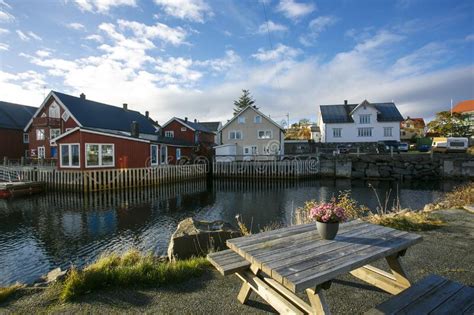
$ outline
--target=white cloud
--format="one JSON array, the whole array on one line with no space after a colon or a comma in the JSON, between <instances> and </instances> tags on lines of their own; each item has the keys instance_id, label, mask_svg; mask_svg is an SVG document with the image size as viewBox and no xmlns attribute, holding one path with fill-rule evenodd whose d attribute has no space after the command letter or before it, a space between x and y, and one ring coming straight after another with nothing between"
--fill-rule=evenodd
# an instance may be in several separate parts
<instances>
[{"instance_id":1,"label":"white cloud","mask_svg":"<svg viewBox=\"0 0 474 315\"><path fill-rule=\"evenodd\" d=\"M466 41L474 41L474 34L469 34L471 35L467 35L465 38Z\"/></svg>"},{"instance_id":2,"label":"white cloud","mask_svg":"<svg viewBox=\"0 0 474 315\"><path fill-rule=\"evenodd\" d=\"M9 45L4 43L0 43L0 50L6 51L9 50Z\"/></svg>"},{"instance_id":3,"label":"white cloud","mask_svg":"<svg viewBox=\"0 0 474 315\"><path fill-rule=\"evenodd\" d=\"M14 21L15 19L13 15L9 13L0 6L0 23L8 23ZM6 7L9 8L9 7L10 6Z\"/></svg>"},{"instance_id":4,"label":"white cloud","mask_svg":"<svg viewBox=\"0 0 474 315\"><path fill-rule=\"evenodd\" d=\"M173 28L166 25L162 23L156 23L155 25L149 26L145 24L137 22L124 20L118 20L118 24L121 29L128 29L132 31L137 38L143 37L147 39L159 39L165 42L170 43L174 45L178 45L183 44L187 35L186 31L180 27Z\"/></svg>"},{"instance_id":5,"label":"white cloud","mask_svg":"<svg viewBox=\"0 0 474 315\"><path fill-rule=\"evenodd\" d=\"M136 0L74 0L76 4L81 10L86 11L103 13L107 13L110 9L114 7L125 6L129 6L136 7Z\"/></svg>"},{"instance_id":6,"label":"white cloud","mask_svg":"<svg viewBox=\"0 0 474 315\"><path fill-rule=\"evenodd\" d=\"M241 59L233 50L227 50L224 57L222 58L213 59L202 61L198 61L195 63L197 66L204 67L209 69L212 70L207 72L215 72L219 73L225 71L226 71L232 68L238 63L242 60Z\"/></svg>"},{"instance_id":7,"label":"white cloud","mask_svg":"<svg viewBox=\"0 0 474 315\"><path fill-rule=\"evenodd\" d=\"M94 34L90 35L86 37L85 38L85 39L95 41L101 43L103 42L103 37L97 34Z\"/></svg>"},{"instance_id":8,"label":"white cloud","mask_svg":"<svg viewBox=\"0 0 474 315\"><path fill-rule=\"evenodd\" d=\"M71 23L70 23L66 25L69 28L75 30L84 30L85 28L85 26L83 24L75 22Z\"/></svg>"},{"instance_id":9,"label":"white cloud","mask_svg":"<svg viewBox=\"0 0 474 315\"><path fill-rule=\"evenodd\" d=\"M41 41L42 39L42 38L33 32L31 31L28 32L29 37L30 37L36 40Z\"/></svg>"},{"instance_id":10,"label":"white cloud","mask_svg":"<svg viewBox=\"0 0 474 315\"><path fill-rule=\"evenodd\" d=\"M19 30L16 30L16 32L19 38L23 41L29 41L30 39L26 34Z\"/></svg>"},{"instance_id":11,"label":"white cloud","mask_svg":"<svg viewBox=\"0 0 474 315\"><path fill-rule=\"evenodd\" d=\"M280 43L275 49L271 50L266 50L262 48L259 48L257 53L256 53L251 56L262 62L280 60L290 60L302 53L301 50L286 46Z\"/></svg>"},{"instance_id":12,"label":"white cloud","mask_svg":"<svg viewBox=\"0 0 474 315\"><path fill-rule=\"evenodd\" d=\"M206 17L214 16L211 7L203 0L154 0L155 3L160 6L164 10L166 14L180 19L203 23Z\"/></svg>"},{"instance_id":13,"label":"white cloud","mask_svg":"<svg viewBox=\"0 0 474 315\"><path fill-rule=\"evenodd\" d=\"M427 44L411 53L398 59L392 67L392 73L396 76L408 76L417 75L423 73L437 65L438 65L444 62L448 59L449 51L446 45L435 42Z\"/></svg>"},{"instance_id":14,"label":"white cloud","mask_svg":"<svg viewBox=\"0 0 474 315\"><path fill-rule=\"evenodd\" d=\"M312 3L300 3L293 0L280 0L280 1L277 7L277 11L280 12L288 18L290 19L297 20L302 17L309 14L315 10L316 10L316 6Z\"/></svg>"},{"instance_id":15,"label":"white cloud","mask_svg":"<svg viewBox=\"0 0 474 315\"><path fill-rule=\"evenodd\" d=\"M10 32L8 29L0 28L0 35L11 33Z\"/></svg>"},{"instance_id":16,"label":"white cloud","mask_svg":"<svg viewBox=\"0 0 474 315\"><path fill-rule=\"evenodd\" d=\"M338 20L338 18L331 16L319 16L309 22L308 27L309 31L304 35L300 36L300 41L303 45L308 46L312 45L318 36L330 26L335 24Z\"/></svg>"},{"instance_id":17,"label":"white cloud","mask_svg":"<svg viewBox=\"0 0 474 315\"><path fill-rule=\"evenodd\" d=\"M268 32L283 32L288 30L288 28L284 25L276 23L270 20L268 23L264 23L260 25L257 31L258 34L265 34Z\"/></svg>"},{"instance_id":18,"label":"white cloud","mask_svg":"<svg viewBox=\"0 0 474 315\"><path fill-rule=\"evenodd\" d=\"M52 53L48 50L38 50L37 52L36 50L36 55L40 57L49 57L51 54Z\"/></svg>"}]
</instances>

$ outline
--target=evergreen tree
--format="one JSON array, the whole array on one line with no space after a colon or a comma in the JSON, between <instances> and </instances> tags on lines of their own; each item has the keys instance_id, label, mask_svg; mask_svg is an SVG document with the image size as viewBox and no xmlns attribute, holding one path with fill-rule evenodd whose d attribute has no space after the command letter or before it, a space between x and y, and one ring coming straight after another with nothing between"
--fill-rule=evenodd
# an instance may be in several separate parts
<instances>
[{"instance_id":1,"label":"evergreen tree","mask_svg":"<svg viewBox=\"0 0 474 315\"><path fill-rule=\"evenodd\" d=\"M239 99L234 101L234 115L238 114L240 111L248 106L253 106L258 109L258 108L254 106L255 102L250 93L249 90L243 89L242 94L239 98Z\"/></svg>"}]
</instances>

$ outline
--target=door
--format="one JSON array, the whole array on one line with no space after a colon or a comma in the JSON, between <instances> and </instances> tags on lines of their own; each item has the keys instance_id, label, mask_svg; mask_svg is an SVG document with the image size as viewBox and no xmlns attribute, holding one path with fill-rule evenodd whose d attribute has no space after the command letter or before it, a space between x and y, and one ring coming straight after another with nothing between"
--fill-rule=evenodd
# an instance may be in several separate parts
<instances>
[{"instance_id":1,"label":"door","mask_svg":"<svg viewBox=\"0 0 474 315\"><path fill-rule=\"evenodd\" d=\"M176 161L178 162L181 158L181 148L176 148Z\"/></svg>"},{"instance_id":2,"label":"door","mask_svg":"<svg viewBox=\"0 0 474 315\"><path fill-rule=\"evenodd\" d=\"M57 158L57 147L51 147L50 150L51 158Z\"/></svg>"},{"instance_id":3,"label":"door","mask_svg":"<svg viewBox=\"0 0 474 315\"><path fill-rule=\"evenodd\" d=\"M45 158L45 147L43 146L39 147L38 148L38 158L43 159Z\"/></svg>"}]
</instances>

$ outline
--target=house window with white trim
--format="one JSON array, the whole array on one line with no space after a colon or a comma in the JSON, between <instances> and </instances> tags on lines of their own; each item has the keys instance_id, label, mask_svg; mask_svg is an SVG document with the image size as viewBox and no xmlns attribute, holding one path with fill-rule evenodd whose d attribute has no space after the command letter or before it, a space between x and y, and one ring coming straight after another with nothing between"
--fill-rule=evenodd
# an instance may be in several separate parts
<instances>
[{"instance_id":1,"label":"house window with white trim","mask_svg":"<svg viewBox=\"0 0 474 315\"><path fill-rule=\"evenodd\" d=\"M60 134L61 136L61 130L57 128L53 128L55 129L50 129L50 139L53 139L59 136Z\"/></svg>"},{"instance_id":2,"label":"house window with white trim","mask_svg":"<svg viewBox=\"0 0 474 315\"><path fill-rule=\"evenodd\" d=\"M260 115L256 115L258 116L255 116L254 121L255 123L260 124L262 121L262 117Z\"/></svg>"},{"instance_id":3,"label":"house window with white trim","mask_svg":"<svg viewBox=\"0 0 474 315\"><path fill-rule=\"evenodd\" d=\"M187 128L185 127L181 127L181 131L183 132L187 131Z\"/></svg>"},{"instance_id":4,"label":"house window with white trim","mask_svg":"<svg viewBox=\"0 0 474 315\"><path fill-rule=\"evenodd\" d=\"M60 166L63 168L79 168L80 166L80 149L79 144L60 144Z\"/></svg>"},{"instance_id":5,"label":"house window with white trim","mask_svg":"<svg viewBox=\"0 0 474 315\"><path fill-rule=\"evenodd\" d=\"M258 147L256 146L245 146L244 149L244 155L257 155L258 153Z\"/></svg>"},{"instance_id":6,"label":"house window with white trim","mask_svg":"<svg viewBox=\"0 0 474 315\"><path fill-rule=\"evenodd\" d=\"M166 145L162 145L160 149L160 164L168 164L167 157L167 151L168 153L167 147Z\"/></svg>"},{"instance_id":7,"label":"house window with white trim","mask_svg":"<svg viewBox=\"0 0 474 315\"><path fill-rule=\"evenodd\" d=\"M242 139L242 134L240 130L236 131L229 131L229 139L232 140L238 140Z\"/></svg>"},{"instance_id":8,"label":"house window with white trim","mask_svg":"<svg viewBox=\"0 0 474 315\"><path fill-rule=\"evenodd\" d=\"M45 147L43 146L39 147L38 148L38 158L43 159L45 158Z\"/></svg>"},{"instance_id":9,"label":"house window with white trim","mask_svg":"<svg viewBox=\"0 0 474 315\"><path fill-rule=\"evenodd\" d=\"M114 152L114 144L86 144L86 167L111 167L115 165Z\"/></svg>"},{"instance_id":10,"label":"house window with white trim","mask_svg":"<svg viewBox=\"0 0 474 315\"><path fill-rule=\"evenodd\" d=\"M341 138L342 136L342 128L333 128L333 137L336 138Z\"/></svg>"},{"instance_id":11,"label":"house window with white trim","mask_svg":"<svg viewBox=\"0 0 474 315\"><path fill-rule=\"evenodd\" d=\"M392 133L393 127L384 127L384 137L392 137Z\"/></svg>"},{"instance_id":12,"label":"house window with white trim","mask_svg":"<svg viewBox=\"0 0 474 315\"><path fill-rule=\"evenodd\" d=\"M29 135L28 133L24 133L23 136L23 143L27 144L28 142L29 144Z\"/></svg>"},{"instance_id":13,"label":"house window with white trim","mask_svg":"<svg viewBox=\"0 0 474 315\"><path fill-rule=\"evenodd\" d=\"M246 119L245 118L244 116L240 116L239 118L238 116L238 123L241 124L245 124Z\"/></svg>"},{"instance_id":14,"label":"house window with white trim","mask_svg":"<svg viewBox=\"0 0 474 315\"><path fill-rule=\"evenodd\" d=\"M362 114L358 117L360 117L360 124L370 124L371 119L371 115L369 114Z\"/></svg>"},{"instance_id":15,"label":"house window with white trim","mask_svg":"<svg viewBox=\"0 0 474 315\"><path fill-rule=\"evenodd\" d=\"M176 159L178 162L181 158L181 148L176 148Z\"/></svg>"},{"instance_id":16,"label":"house window with white trim","mask_svg":"<svg viewBox=\"0 0 474 315\"><path fill-rule=\"evenodd\" d=\"M370 128L358 128L358 137L372 137L372 128L368 127Z\"/></svg>"},{"instance_id":17,"label":"house window with white trim","mask_svg":"<svg viewBox=\"0 0 474 315\"><path fill-rule=\"evenodd\" d=\"M39 129L36 129L36 140L41 141L45 140L45 130L41 128L37 128Z\"/></svg>"},{"instance_id":18,"label":"house window with white trim","mask_svg":"<svg viewBox=\"0 0 474 315\"><path fill-rule=\"evenodd\" d=\"M54 103L50 105L48 112L50 118L60 118L60 109L58 104Z\"/></svg>"},{"instance_id":19,"label":"house window with white trim","mask_svg":"<svg viewBox=\"0 0 474 315\"><path fill-rule=\"evenodd\" d=\"M258 139L272 139L272 131L270 130L259 130L258 133Z\"/></svg>"},{"instance_id":20,"label":"house window with white trim","mask_svg":"<svg viewBox=\"0 0 474 315\"><path fill-rule=\"evenodd\" d=\"M150 157L151 165L157 165L159 160L159 156L158 145L151 145L150 148Z\"/></svg>"},{"instance_id":21,"label":"house window with white trim","mask_svg":"<svg viewBox=\"0 0 474 315\"><path fill-rule=\"evenodd\" d=\"M165 131L165 137L172 138L174 138L174 131Z\"/></svg>"}]
</instances>

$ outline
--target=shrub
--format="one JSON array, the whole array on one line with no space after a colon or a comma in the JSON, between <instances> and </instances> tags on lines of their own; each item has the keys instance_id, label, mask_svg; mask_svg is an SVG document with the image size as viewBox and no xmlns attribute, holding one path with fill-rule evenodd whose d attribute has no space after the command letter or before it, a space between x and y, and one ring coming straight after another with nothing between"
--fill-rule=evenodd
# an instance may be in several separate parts
<instances>
[{"instance_id":1,"label":"shrub","mask_svg":"<svg viewBox=\"0 0 474 315\"><path fill-rule=\"evenodd\" d=\"M446 193L442 199L437 202L439 206L446 209L449 208L462 208L467 205L471 205L474 204L474 181L466 184L455 187L451 192Z\"/></svg>"},{"instance_id":2,"label":"shrub","mask_svg":"<svg viewBox=\"0 0 474 315\"><path fill-rule=\"evenodd\" d=\"M194 258L187 260L179 260L171 262L164 262L151 255L141 255L137 250L132 250L120 256L116 254L105 255L101 257L95 262L82 270L72 268L65 281L60 297L61 301L69 301L80 295L86 294L91 291L107 287L155 286L181 282L191 277L200 276L203 272L208 263L205 258Z\"/></svg>"}]
</instances>

